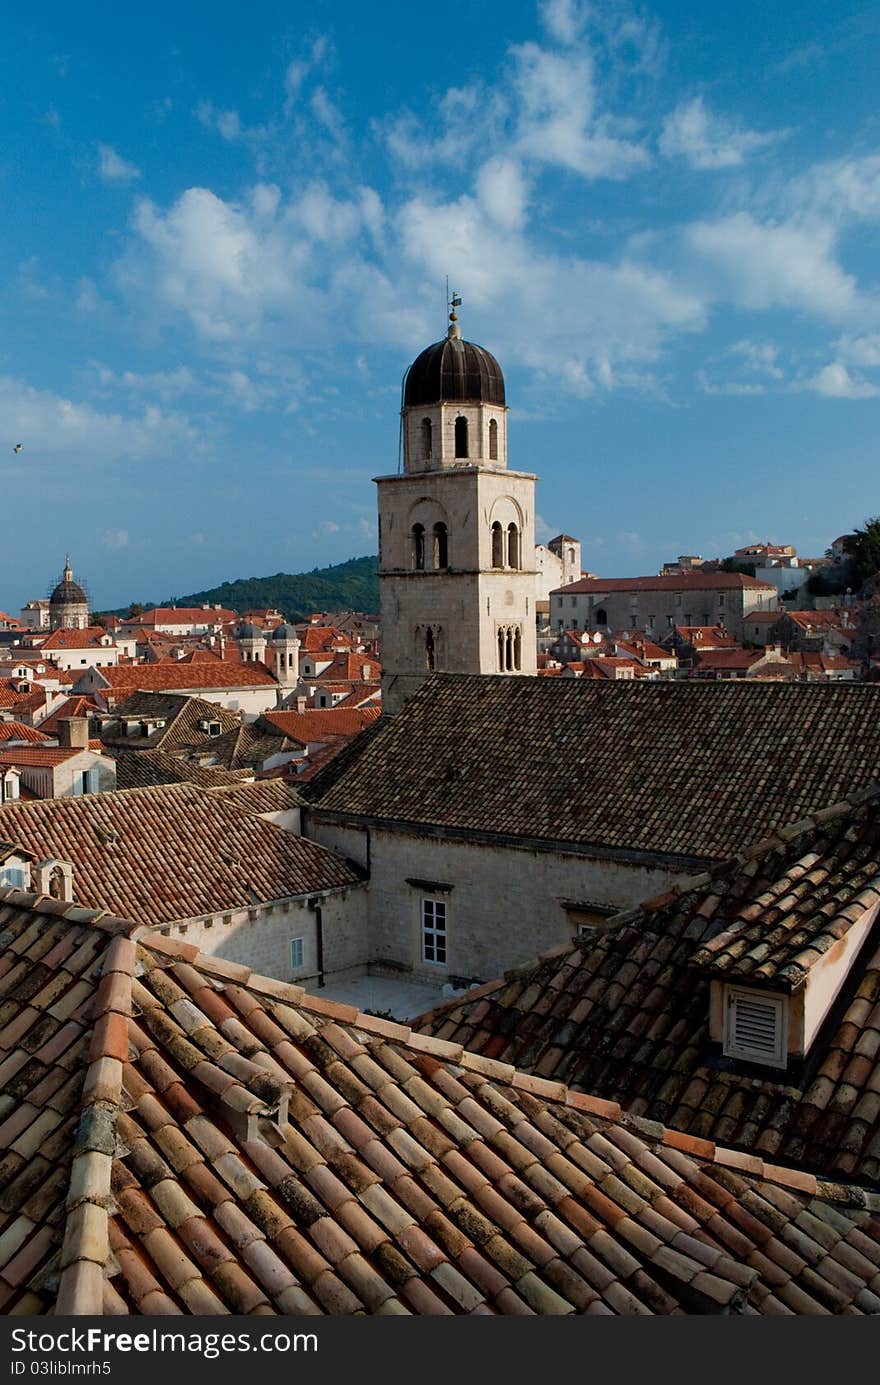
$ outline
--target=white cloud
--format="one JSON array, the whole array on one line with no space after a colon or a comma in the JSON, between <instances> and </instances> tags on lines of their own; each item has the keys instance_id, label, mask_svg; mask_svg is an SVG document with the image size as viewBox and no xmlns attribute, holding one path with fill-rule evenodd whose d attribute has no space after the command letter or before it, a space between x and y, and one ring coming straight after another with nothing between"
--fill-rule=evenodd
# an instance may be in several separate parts
<instances>
[{"instance_id":1,"label":"white cloud","mask_svg":"<svg viewBox=\"0 0 880 1385\"><path fill-rule=\"evenodd\" d=\"M129 542L129 534L127 530L120 528L112 528L105 531L101 537L101 542L103 546L112 549L120 549L126 547Z\"/></svg>"},{"instance_id":2,"label":"white cloud","mask_svg":"<svg viewBox=\"0 0 880 1385\"><path fill-rule=\"evenodd\" d=\"M880 387L860 378L852 376L842 362L837 361L829 364L819 371L809 382L809 387L817 393L828 398L849 399L860 399L880 396Z\"/></svg>"},{"instance_id":3,"label":"white cloud","mask_svg":"<svg viewBox=\"0 0 880 1385\"><path fill-rule=\"evenodd\" d=\"M791 182L787 191L787 199L793 205L838 221L849 218L876 219L880 216L880 153L866 156L847 158L819 163Z\"/></svg>"},{"instance_id":4,"label":"white cloud","mask_svg":"<svg viewBox=\"0 0 880 1385\"><path fill-rule=\"evenodd\" d=\"M241 120L237 111L231 109L225 110L218 109L209 101L201 101L196 109L196 116L200 123L207 129L216 130L226 142L234 142L241 138L243 132Z\"/></svg>"},{"instance_id":5,"label":"white cloud","mask_svg":"<svg viewBox=\"0 0 880 1385\"><path fill-rule=\"evenodd\" d=\"M586 26L588 13L587 7L576 0L543 0L539 7L542 20L551 37L563 44L572 45L580 38Z\"/></svg>"},{"instance_id":6,"label":"white cloud","mask_svg":"<svg viewBox=\"0 0 880 1385\"><path fill-rule=\"evenodd\" d=\"M484 164L477 174L476 185L479 200L490 218L503 228L514 230L522 227L525 221L527 190L521 167L517 162L497 156Z\"/></svg>"},{"instance_id":7,"label":"white cloud","mask_svg":"<svg viewBox=\"0 0 880 1385\"><path fill-rule=\"evenodd\" d=\"M782 378L784 373L778 364L778 349L774 344L743 339L730 346L730 353L742 359L745 366L754 372L764 374L776 379Z\"/></svg>"},{"instance_id":8,"label":"white cloud","mask_svg":"<svg viewBox=\"0 0 880 1385\"><path fill-rule=\"evenodd\" d=\"M869 333L861 336L844 336L836 344L838 357L849 361L859 366L870 367L880 366L880 333Z\"/></svg>"},{"instance_id":9,"label":"white cloud","mask_svg":"<svg viewBox=\"0 0 880 1385\"><path fill-rule=\"evenodd\" d=\"M197 382L191 370L183 366L158 372L114 371L96 362L94 368L99 383L103 389L121 389L132 392L155 395L163 399L173 398L192 391L196 388Z\"/></svg>"},{"instance_id":10,"label":"white cloud","mask_svg":"<svg viewBox=\"0 0 880 1385\"><path fill-rule=\"evenodd\" d=\"M684 239L688 251L699 256L705 268L711 269L716 277L714 296L742 307L761 310L773 307L803 309L838 320L855 309L857 297L855 280L841 268L834 257L835 239L832 227L819 222L805 223L790 222L760 223L745 211L716 220L697 222L686 229Z\"/></svg>"},{"instance_id":11,"label":"white cloud","mask_svg":"<svg viewBox=\"0 0 880 1385\"><path fill-rule=\"evenodd\" d=\"M515 62L513 82L518 99L517 146L522 155L542 164L560 166L589 178L623 179L650 162L650 155L644 146L619 137L610 118L597 112L593 59L588 49L559 53L551 52L534 43L527 43L512 49Z\"/></svg>"},{"instance_id":12,"label":"white cloud","mask_svg":"<svg viewBox=\"0 0 880 1385\"><path fill-rule=\"evenodd\" d=\"M140 170L136 165L120 156L111 146L99 142L98 147L98 154L99 158L98 169L99 176L104 182L113 183L126 183L140 179L142 175Z\"/></svg>"},{"instance_id":13,"label":"white cloud","mask_svg":"<svg viewBox=\"0 0 880 1385\"><path fill-rule=\"evenodd\" d=\"M0 412L6 421L8 429L24 442L31 463L41 465L48 459L76 456L92 460L109 460L166 453L178 444L199 445L201 440L197 430L182 416L164 412L151 404L135 414L105 413L87 403L74 401L10 377L0 377Z\"/></svg>"},{"instance_id":14,"label":"white cloud","mask_svg":"<svg viewBox=\"0 0 880 1385\"><path fill-rule=\"evenodd\" d=\"M682 102L665 119L659 142L660 152L668 158L682 157L694 168L700 170L716 170L740 165L750 153L779 139L782 132L757 132L744 129L737 123L713 114L706 108L702 97L698 95L688 102Z\"/></svg>"}]
</instances>

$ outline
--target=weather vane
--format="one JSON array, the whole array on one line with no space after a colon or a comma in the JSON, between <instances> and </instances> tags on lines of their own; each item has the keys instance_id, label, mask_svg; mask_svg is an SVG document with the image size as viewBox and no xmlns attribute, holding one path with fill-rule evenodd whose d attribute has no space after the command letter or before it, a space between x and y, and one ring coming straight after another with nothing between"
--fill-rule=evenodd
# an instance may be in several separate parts
<instances>
[{"instance_id":1,"label":"weather vane","mask_svg":"<svg viewBox=\"0 0 880 1385\"><path fill-rule=\"evenodd\" d=\"M461 305L462 301L461 297L453 291L451 297L449 291L449 281L447 275L446 282L446 292L447 304L449 308L449 320L450 324L449 331L450 336L458 336L460 332L457 326L458 318L455 309Z\"/></svg>"}]
</instances>

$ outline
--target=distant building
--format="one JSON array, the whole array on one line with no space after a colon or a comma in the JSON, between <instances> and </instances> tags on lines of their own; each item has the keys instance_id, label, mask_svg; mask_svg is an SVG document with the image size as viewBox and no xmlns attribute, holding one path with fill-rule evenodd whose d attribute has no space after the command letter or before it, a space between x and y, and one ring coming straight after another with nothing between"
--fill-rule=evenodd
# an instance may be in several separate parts
<instances>
[{"instance_id":1,"label":"distant building","mask_svg":"<svg viewBox=\"0 0 880 1385\"><path fill-rule=\"evenodd\" d=\"M54 588L48 602L48 622L51 629L85 629L89 624L89 604L87 595L82 585L74 579L73 572L68 558L60 579Z\"/></svg>"},{"instance_id":2,"label":"distant building","mask_svg":"<svg viewBox=\"0 0 880 1385\"><path fill-rule=\"evenodd\" d=\"M658 640L675 626L722 626L741 638L744 617L755 610L776 610L777 589L762 580L739 573L694 571L671 576L585 579L551 593L551 624L559 630L577 628L588 630L643 630L650 639Z\"/></svg>"},{"instance_id":3,"label":"distant building","mask_svg":"<svg viewBox=\"0 0 880 1385\"><path fill-rule=\"evenodd\" d=\"M535 545L536 586L536 602L548 601L551 590L579 580L585 575L582 570L581 542L566 534L560 534L543 545Z\"/></svg>"}]
</instances>

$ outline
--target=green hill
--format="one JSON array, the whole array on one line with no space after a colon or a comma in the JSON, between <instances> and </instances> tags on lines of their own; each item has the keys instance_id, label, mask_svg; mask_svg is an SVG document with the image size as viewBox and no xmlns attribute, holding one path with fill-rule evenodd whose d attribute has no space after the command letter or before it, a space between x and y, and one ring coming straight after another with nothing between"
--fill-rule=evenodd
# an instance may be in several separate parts
<instances>
[{"instance_id":1,"label":"green hill","mask_svg":"<svg viewBox=\"0 0 880 1385\"><path fill-rule=\"evenodd\" d=\"M203 604L216 604L240 612L251 609L272 608L280 610L289 621L305 620L312 612L328 610L356 610L374 614L378 611L379 599L376 556L366 556L325 568L298 574L277 573L273 576L239 579L202 591L169 597L159 602L139 604L145 608L150 604L166 606L199 606ZM129 608L125 607L115 613L125 615Z\"/></svg>"}]
</instances>

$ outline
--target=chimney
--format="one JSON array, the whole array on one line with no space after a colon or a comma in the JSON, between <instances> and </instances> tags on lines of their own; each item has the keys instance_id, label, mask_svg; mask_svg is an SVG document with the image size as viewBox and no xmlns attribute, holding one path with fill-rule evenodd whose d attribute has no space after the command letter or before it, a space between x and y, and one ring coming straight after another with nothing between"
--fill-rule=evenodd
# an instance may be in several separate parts
<instances>
[{"instance_id":1,"label":"chimney","mask_svg":"<svg viewBox=\"0 0 880 1385\"><path fill-rule=\"evenodd\" d=\"M88 749L89 737L89 728L88 719L84 717L66 717L58 719L58 741L60 747L67 748Z\"/></svg>"}]
</instances>

